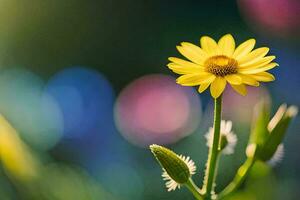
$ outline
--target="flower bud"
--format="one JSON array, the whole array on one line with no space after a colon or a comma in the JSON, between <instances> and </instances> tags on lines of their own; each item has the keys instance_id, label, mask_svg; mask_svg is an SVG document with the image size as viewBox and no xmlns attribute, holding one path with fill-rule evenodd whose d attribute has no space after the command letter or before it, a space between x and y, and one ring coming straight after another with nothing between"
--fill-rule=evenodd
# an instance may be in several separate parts
<instances>
[{"instance_id":1,"label":"flower bud","mask_svg":"<svg viewBox=\"0 0 300 200\"><path fill-rule=\"evenodd\" d=\"M221 135L220 140L220 142L219 147L221 152L224 148L226 148L227 144L228 146L228 141L226 135Z\"/></svg>"},{"instance_id":2,"label":"flower bud","mask_svg":"<svg viewBox=\"0 0 300 200\"><path fill-rule=\"evenodd\" d=\"M292 106L288 107L286 105L282 105L274 116L270 122L268 126L269 136L263 147L260 152L259 158L264 161L270 160L272 158L278 147L281 144L284 137L287 131L289 125L291 121L297 114L298 110L296 106Z\"/></svg>"},{"instance_id":3,"label":"flower bud","mask_svg":"<svg viewBox=\"0 0 300 200\"><path fill-rule=\"evenodd\" d=\"M231 121L228 121L222 120L221 123L220 137L218 149L222 154L229 155L234 153L234 149L236 145L237 141L237 137L236 136L232 130L232 125L233 125ZM208 131L205 135L205 137L207 141L206 145L210 148L212 148L214 134L214 130L213 127L210 127Z\"/></svg>"},{"instance_id":4,"label":"flower bud","mask_svg":"<svg viewBox=\"0 0 300 200\"><path fill-rule=\"evenodd\" d=\"M150 146L150 148L155 157L160 164L161 166L174 181L180 184L182 184L187 183L192 174L191 175L190 170L186 163L176 154L172 151L164 147L155 144Z\"/></svg>"},{"instance_id":5,"label":"flower bud","mask_svg":"<svg viewBox=\"0 0 300 200\"><path fill-rule=\"evenodd\" d=\"M254 118L252 126L251 134L250 135L249 144L256 144L260 147L263 146L269 135L267 128L268 122L269 124L270 113L269 108L269 104L264 101L262 101L256 105L254 109Z\"/></svg>"}]
</instances>

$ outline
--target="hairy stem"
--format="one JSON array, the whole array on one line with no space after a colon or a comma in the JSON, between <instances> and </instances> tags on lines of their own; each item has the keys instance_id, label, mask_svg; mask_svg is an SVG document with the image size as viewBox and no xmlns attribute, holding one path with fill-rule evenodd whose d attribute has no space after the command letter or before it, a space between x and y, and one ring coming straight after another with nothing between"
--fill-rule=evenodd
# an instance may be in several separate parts
<instances>
[{"instance_id":1,"label":"hairy stem","mask_svg":"<svg viewBox=\"0 0 300 200\"><path fill-rule=\"evenodd\" d=\"M211 199L211 194L214 186L214 182L216 175L216 168L218 159L219 149L221 121L222 100L222 96L221 96L216 99L215 98L214 109L214 123L213 125L214 129L213 142L212 146L209 150L209 154L207 164L205 179L204 181L203 190L205 194L205 199Z\"/></svg>"},{"instance_id":2,"label":"hairy stem","mask_svg":"<svg viewBox=\"0 0 300 200\"><path fill-rule=\"evenodd\" d=\"M203 197L199 189L195 184L191 178L188 182L187 184L186 182L186 186L194 196L197 200L203 200Z\"/></svg>"}]
</instances>

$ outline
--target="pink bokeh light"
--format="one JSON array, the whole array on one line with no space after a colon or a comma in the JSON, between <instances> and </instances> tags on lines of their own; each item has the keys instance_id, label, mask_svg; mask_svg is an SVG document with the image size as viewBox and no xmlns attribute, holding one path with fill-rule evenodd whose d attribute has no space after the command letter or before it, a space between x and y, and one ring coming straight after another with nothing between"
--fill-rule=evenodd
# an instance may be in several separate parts
<instances>
[{"instance_id":1,"label":"pink bokeh light","mask_svg":"<svg viewBox=\"0 0 300 200\"><path fill-rule=\"evenodd\" d=\"M248 92L246 97L242 96L238 94L230 87L229 86L223 96L223 103L224 101L223 110L223 115L224 119L229 119L237 123L248 124L252 121L253 111L256 104L263 100L267 102L271 102L270 96L268 91L265 87L259 86L261 87L252 87L248 86L247 88Z\"/></svg>"},{"instance_id":2,"label":"pink bokeh light","mask_svg":"<svg viewBox=\"0 0 300 200\"><path fill-rule=\"evenodd\" d=\"M300 20L299 22L300 14L300 0L237 0L242 14L251 27L258 30L258 31L263 33L267 33L278 36L297 36L300 32Z\"/></svg>"},{"instance_id":3,"label":"pink bokeh light","mask_svg":"<svg viewBox=\"0 0 300 200\"><path fill-rule=\"evenodd\" d=\"M198 94L191 88L177 85L175 79L169 76L157 74L159 75L148 75L140 78L134 81L125 88L121 93L117 101L115 109L115 117L117 126L123 137L133 144L144 147L154 143L161 144L166 144L173 143L195 131L200 121L201 111L201 106Z\"/></svg>"}]
</instances>

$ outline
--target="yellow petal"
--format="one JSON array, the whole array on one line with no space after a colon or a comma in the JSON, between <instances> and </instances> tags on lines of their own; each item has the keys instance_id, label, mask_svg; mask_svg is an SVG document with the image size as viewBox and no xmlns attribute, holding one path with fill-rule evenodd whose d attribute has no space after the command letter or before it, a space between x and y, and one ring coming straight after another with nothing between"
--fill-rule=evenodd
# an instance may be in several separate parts
<instances>
[{"instance_id":1,"label":"yellow petal","mask_svg":"<svg viewBox=\"0 0 300 200\"><path fill-rule=\"evenodd\" d=\"M176 82L180 84L189 83L197 81L200 79L202 80L203 79L203 75L199 74L200 73L197 73L193 74L187 74L183 75L176 79Z\"/></svg>"},{"instance_id":2,"label":"yellow petal","mask_svg":"<svg viewBox=\"0 0 300 200\"><path fill-rule=\"evenodd\" d=\"M265 47L261 47L261 48L256 49L245 56L239 59L237 59L239 64L240 65L246 65L251 64L256 62L266 55L269 51L269 48Z\"/></svg>"},{"instance_id":3,"label":"yellow petal","mask_svg":"<svg viewBox=\"0 0 300 200\"><path fill-rule=\"evenodd\" d=\"M203 80L200 84L208 83L212 83L216 78L217 77L213 74L211 74L207 76L205 80Z\"/></svg>"},{"instance_id":4,"label":"yellow petal","mask_svg":"<svg viewBox=\"0 0 300 200\"><path fill-rule=\"evenodd\" d=\"M200 46L198 50L198 52L195 47L191 47L190 45L188 46L189 45L185 45L183 46L177 46L177 50L184 56L191 61L198 64L203 64L204 60L205 62L205 57L200 53L199 52Z\"/></svg>"},{"instance_id":5,"label":"yellow petal","mask_svg":"<svg viewBox=\"0 0 300 200\"><path fill-rule=\"evenodd\" d=\"M204 37L201 37L200 41L201 47L205 52L211 56L216 55L220 52L219 49L218 45L217 45L216 41L211 38L207 36L202 36Z\"/></svg>"},{"instance_id":6,"label":"yellow petal","mask_svg":"<svg viewBox=\"0 0 300 200\"><path fill-rule=\"evenodd\" d=\"M214 81L211 83L210 90L211 94L213 98L217 98L221 95L224 90L226 86L226 80L222 77L216 77Z\"/></svg>"},{"instance_id":7,"label":"yellow petal","mask_svg":"<svg viewBox=\"0 0 300 200\"><path fill-rule=\"evenodd\" d=\"M214 80L215 76L209 73L203 72L204 73L193 74L189 74L183 75L176 79L176 82L181 85L186 86L192 86L201 85L199 84L210 82Z\"/></svg>"},{"instance_id":8,"label":"yellow petal","mask_svg":"<svg viewBox=\"0 0 300 200\"><path fill-rule=\"evenodd\" d=\"M199 86L198 91L200 93L201 93L205 91L210 85L212 83L203 83Z\"/></svg>"},{"instance_id":9,"label":"yellow petal","mask_svg":"<svg viewBox=\"0 0 300 200\"><path fill-rule=\"evenodd\" d=\"M183 48L188 49L186 50L191 52L191 56L193 56L194 58L191 57L192 61L197 63L201 64L206 60L208 56L206 52L200 48L200 47L188 42L182 42L181 44ZM196 61L193 61L194 60Z\"/></svg>"},{"instance_id":10,"label":"yellow petal","mask_svg":"<svg viewBox=\"0 0 300 200\"><path fill-rule=\"evenodd\" d=\"M258 81L267 82L274 81L275 79L275 77L271 74L267 72L260 72L260 73L248 75L251 77L257 80Z\"/></svg>"},{"instance_id":11,"label":"yellow petal","mask_svg":"<svg viewBox=\"0 0 300 200\"><path fill-rule=\"evenodd\" d=\"M252 77L248 75L246 75L240 74L241 78L242 78L242 82L248 85L255 86L259 86L259 82L255 79Z\"/></svg>"},{"instance_id":12,"label":"yellow petal","mask_svg":"<svg viewBox=\"0 0 300 200\"><path fill-rule=\"evenodd\" d=\"M274 56L268 56L261 58L261 59L254 63L250 64L242 64L238 66L241 67L241 70L244 69L256 68L261 67L268 64L269 63L273 61L276 57Z\"/></svg>"},{"instance_id":13,"label":"yellow petal","mask_svg":"<svg viewBox=\"0 0 300 200\"><path fill-rule=\"evenodd\" d=\"M245 74L255 74L257 73L266 71L271 69L279 65L276 63L271 63L269 64L268 64L262 67L258 68L251 69L242 71L240 71L240 73Z\"/></svg>"},{"instance_id":14,"label":"yellow petal","mask_svg":"<svg viewBox=\"0 0 300 200\"><path fill-rule=\"evenodd\" d=\"M243 96L245 96L247 94L247 90L244 84L240 84L242 85L231 85L231 86L235 91Z\"/></svg>"},{"instance_id":15,"label":"yellow petal","mask_svg":"<svg viewBox=\"0 0 300 200\"><path fill-rule=\"evenodd\" d=\"M225 79L231 84L237 85L242 84L242 79L239 75L233 74L225 76Z\"/></svg>"},{"instance_id":16,"label":"yellow petal","mask_svg":"<svg viewBox=\"0 0 300 200\"><path fill-rule=\"evenodd\" d=\"M169 57L168 59L172 62L173 62L179 65L185 67L183 66L189 67L200 68L204 68L202 65L196 64L182 59L174 57Z\"/></svg>"},{"instance_id":17,"label":"yellow petal","mask_svg":"<svg viewBox=\"0 0 300 200\"><path fill-rule=\"evenodd\" d=\"M221 54L224 55L231 57L235 49L235 42L233 36L231 34L227 34L223 36L218 42L218 44Z\"/></svg>"},{"instance_id":18,"label":"yellow petal","mask_svg":"<svg viewBox=\"0 0 300 200\"><path fill-rule=\"evenodd\" d=\"M246 41L239 45L236 49L233 54L233 58L235 58L237 60L243 57L249 53L250 53L253 48L254 48L255 44L255 39L250 39Z\"/></svg>"},{"instance_id":19,"label":"yellow petal","mask_svg":"<svg viewBox=\"0 0 300 200\"><path fill-rule=\"evenodd\" d=\"M202 71L202 70L198 68L185 66L181 66L177 64L173 63L170 63L167 65L169 69L170 69L174 72L178 74L194 74Z\"/></svg>"}]
</instances>

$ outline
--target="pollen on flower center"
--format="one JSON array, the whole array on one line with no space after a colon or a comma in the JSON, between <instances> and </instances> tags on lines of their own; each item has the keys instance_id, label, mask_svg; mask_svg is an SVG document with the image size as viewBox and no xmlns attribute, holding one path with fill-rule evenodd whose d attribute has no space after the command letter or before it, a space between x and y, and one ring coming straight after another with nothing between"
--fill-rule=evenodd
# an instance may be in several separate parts
<instances>
[{"instance_id":1,"label":"pollen on flower center","mask_svg":"<svg viewBox=\"0 0 300 200\"><path fill-rule=\"evenodd\" d=\"M237 73L237 70L238 64L236 60L228 57L224 55L216 55L218 56L213 56L207 59L204 64L206 71L218 76L224 77L224 76Z\"/></svg>"}]
</instances>

